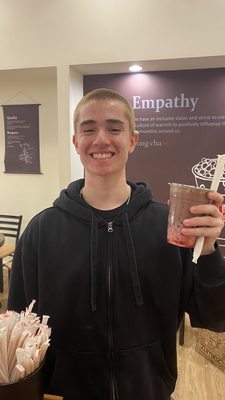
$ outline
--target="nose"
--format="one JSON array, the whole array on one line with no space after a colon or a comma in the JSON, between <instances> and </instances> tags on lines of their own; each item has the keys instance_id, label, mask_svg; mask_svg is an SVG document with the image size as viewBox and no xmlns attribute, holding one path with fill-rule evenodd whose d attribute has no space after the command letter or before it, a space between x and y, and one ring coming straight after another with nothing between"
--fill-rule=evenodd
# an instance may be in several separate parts
<instances>
[{"instance_id":1,"label":"nose","mask_svg":"<svg viewBox=\"0 0 225 400\"><path fill-rule=\"evenodd\" d=\"M99 129L97 132L95 139L93 142L93 144L98 145L106 145L110 143L107 133L105 130L106 129Z\"/></svg>"}]
</instances>

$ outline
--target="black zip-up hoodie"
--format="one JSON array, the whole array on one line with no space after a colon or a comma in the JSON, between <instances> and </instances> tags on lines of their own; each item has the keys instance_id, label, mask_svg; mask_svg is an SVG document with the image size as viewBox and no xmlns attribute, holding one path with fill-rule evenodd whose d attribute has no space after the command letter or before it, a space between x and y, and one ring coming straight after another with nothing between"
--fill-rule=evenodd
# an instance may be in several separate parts
<instances>
[{"instance_id":1,"label":"black zip-up hoodie","mask_svg":"<svg viewBox=\"0 0 225 400\"><path fill-rule=\"evenodd\" d=\"M33 218L24 232L17 246L12 269L8 307L18 311L24 309L33 299L37 299L36 312L41 315L46 314L50 316L49 324L52 328L51 344L45 361L44 376L48 392L63 395L65 400L167 400L174 390L177 374L176 351L176 332L184 312L188 312L193 326L206 328L218 331L225 331L225 261L217 248L213 254L200 257L197 266L192 263L192 252L166 243L167 218L168 212L167 206L154 202L150 190L144 183L132 184L132 196L129 203L113 212L113 222L106 221L103 213L89 207L80 196L80 190L85 181L79 179L62 192L52 207L43 211Z\"/></svg>"}]
</instances>

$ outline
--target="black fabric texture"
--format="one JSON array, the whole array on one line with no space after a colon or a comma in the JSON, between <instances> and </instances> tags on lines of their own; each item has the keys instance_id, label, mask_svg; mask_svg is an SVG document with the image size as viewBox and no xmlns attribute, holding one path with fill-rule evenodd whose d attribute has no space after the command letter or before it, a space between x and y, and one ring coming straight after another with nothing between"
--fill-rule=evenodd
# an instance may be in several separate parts
<instances>
[{"instance_id":1,"label":"black fabric texture","mask_svg":"<svg viewBox=\"0 0 225 400\"><path fill-rule=\"evenodd\" d=\"M193 325L218 331L225 331L225 262L218 248L209 256L200 257L198 265L192 264L192 251L168 244L166 240L168 207L153 200L150 188L144 183L131 183L132 195L129 203L109 212L100 212L88 206L79 194L84 183L81 179L70 184L59 196L51 207L41 212L31 220L20 239L15 253L11 275L8 308L20 311L25 309L33 299L37 299L34 310L40 315L50 315L49 323L52 328L51 343L43 370L47 392L64 396L64 400L112 400L113 393L116 400L167 400L174 390L177 376L176 343L176 333L184 313L188 311Z\"/></svg>"}]
</instances>

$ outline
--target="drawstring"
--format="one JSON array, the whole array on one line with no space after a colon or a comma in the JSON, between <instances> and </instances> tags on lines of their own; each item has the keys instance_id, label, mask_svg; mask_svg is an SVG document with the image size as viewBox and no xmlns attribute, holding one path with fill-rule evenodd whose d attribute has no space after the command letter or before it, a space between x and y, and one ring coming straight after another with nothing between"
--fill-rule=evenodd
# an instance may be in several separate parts
<instances>
[{"instance_id":1,"label":"drawstring","mask_svg":"<svg viewBox=\"0 0 225 400\"><path fill-rule=\"evenodd\" d=\"M96 298L97 278L97 219L94 214L95 213L92 213L91 218L91 310L95 312L97 308L96 303Z\"/></svg>"},{"instance_id":2,"label":"drawstring","mask_svg":"<svg viewBox=\"0 0 225 400\"><path fill-rule=\"evenodd\" d=\"M127 243L130 265L130 270L133 287L135 297L137 305L140 306L144 304L142 294L140 282L138 272L136 259L135 252L130 226L127 212L125 212L122 217L123 225L124 230Z\"/></svg>"}]
</instances>

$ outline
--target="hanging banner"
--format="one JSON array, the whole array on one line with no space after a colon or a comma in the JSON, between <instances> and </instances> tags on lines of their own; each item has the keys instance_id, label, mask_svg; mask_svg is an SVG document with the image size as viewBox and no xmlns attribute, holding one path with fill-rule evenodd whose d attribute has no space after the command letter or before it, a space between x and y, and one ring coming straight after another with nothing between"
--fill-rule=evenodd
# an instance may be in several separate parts
<instances>
[{"instance_id":1,"label":"hanging banner","mask_svg":"<svg viewBox=\"0 0 225 400\"><path fill-rule=\"evenodd\" d=\"M173 71L150 72L134 74L84 75L84 93L96 88L104 87L116 90L126 97L130 102L134 110L136 119L136 128L139 132L139 139L136 150L129 158L127 166L127 178L134 181L144 180L151 185L155 200L166 203L169 196L169 187L168 182L182 183L202 187L210 188L216 165L217 155L225 153L225 137L224 133L225 125L224 95L225 91L225 68L216 69ZM225 197L225 167L218 191ZM218 242L225 257L225 227ZM221 206L221 211L225 216L225 209Z\"/></svg>"},{"instance_id":2,"label":"hanging banner","mask_svg":"<svg viewBox=\"0 0 225 400\"><path fill-rule=\"evenodd\" d=\"M22 104L18 105L2 105L3 109L5 133L5 172L8 173L39 174L40 172L39 138L39 104Z\"/></svg>"}]
</instances>

